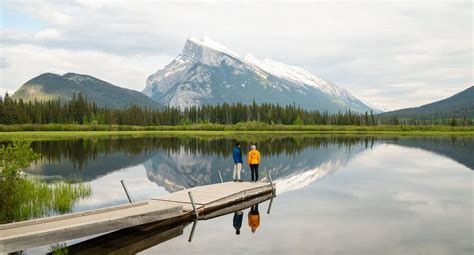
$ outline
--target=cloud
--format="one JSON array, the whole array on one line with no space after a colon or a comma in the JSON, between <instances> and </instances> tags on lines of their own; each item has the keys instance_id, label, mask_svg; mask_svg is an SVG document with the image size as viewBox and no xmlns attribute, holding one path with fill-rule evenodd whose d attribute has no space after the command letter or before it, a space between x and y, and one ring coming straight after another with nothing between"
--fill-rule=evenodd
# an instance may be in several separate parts
<instances>
[{"instance_id":1,"label":"cloud","mask_svg":"<svg viewBox=\"0 0 474 255\"><path fill-rule=\"evenodd\" d=\"M8 64L5 58L4 57L0 57L0 69L5 69L8 65Z\"/></svg>"},{"instance_id":2,"label":"cloud","mask_svg":"<svg viewBox=\"0 0 474 255\"><path fill-rule=\"evenodd\" d=\"M149 74L155 71L155 65L161 66L166 64L171 57L162 55L139 55L123 56L106 53L95 50L70 50L64 49L46 48L28 45L23 45L19 46L2 47L2 59L6 59L8 64L1 69L0 87L12 91L16 89L30 79L42 73L49 72L60 74L71 72L91 75L119 86L137 90L141 90L144 88L146 79Z\"/></svg>"},{"instance_id":3,"label":"cloud","mask_svg":"<svg viewBox=\"0 0 474 255\"><path fill-rule=\"evenodd\" d=\"M392 109L401 107L414 106L444 98L467 87L472 84L472 3L418 2L380 3L373 1L359 3L341 2L306 2L302 3L276 2L177 2L136 1L132 4L127 2L89 1L60 2L55 1L41 1L34 5L23 2L5 2L9 9L18 10L44 22L46 27L36 31L21 30L2 26L2 41L8 47L36 47L55 51L62 50L78 56L81 52L96 52L115 59L131 59L122 64L133 70L144 69L129 75L128 80L115 80L129 88L142 89L147 75L162 67L180 52L188 36L208 36L241 54L249 52L260 58L270 58L294 65L302 66L325 79L330 80L372 103ZM166 61L153 63L137 59L149 56L167 56ZM416 92L429 89L422 98L404 97L406 91ZM123 76L112 66L101 66L102 72ZM66 65L78 66L82 64L73 59L63 60ZM34 74L23 72L26 76L7 79L12 80L29 79ZM27 57L35 63L38 54ZM407 84L420 84L406 88ZM13 66L18 70L24 66Z\"/></svg>"},{"instance_id":4,"label":"cloud","mask_svg":"<svg viewBox=\"0 0 474 255\"><path fill-rule=\"evenodd\" d=\"M48 28L43 30L42 30L35 34L34 38L37 40L57 40L62 38L62 37L61 33L58 30L54 29Z\"/></svg>"}]
</instances>

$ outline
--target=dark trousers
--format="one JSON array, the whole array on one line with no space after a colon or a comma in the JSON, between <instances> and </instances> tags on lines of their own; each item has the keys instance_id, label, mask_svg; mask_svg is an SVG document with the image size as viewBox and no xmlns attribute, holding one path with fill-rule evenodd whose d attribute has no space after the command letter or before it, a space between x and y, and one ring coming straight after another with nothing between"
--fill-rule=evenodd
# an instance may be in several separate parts
<instances>
[{"instance_id":1,"label":"dark trousers","mask_svg":"<svg viewBox=\"0 0 474 255\"><path fill-rule=\"evenodd\" d=\"M259 165L257 164L250 164L251 174L251 181L258 181L259 178L258 173L258 169Z\"/></svg>"},{"instance_id":2,"label":"dark trousers","mask_svg":"<svg viewBox=\"0 0 474 255\"><path fill-rule=\"evenodd\" d=\"M251 206L250 213L250 215L259 215L258 204L256 205Z\"/></svg>"}]
</instances>

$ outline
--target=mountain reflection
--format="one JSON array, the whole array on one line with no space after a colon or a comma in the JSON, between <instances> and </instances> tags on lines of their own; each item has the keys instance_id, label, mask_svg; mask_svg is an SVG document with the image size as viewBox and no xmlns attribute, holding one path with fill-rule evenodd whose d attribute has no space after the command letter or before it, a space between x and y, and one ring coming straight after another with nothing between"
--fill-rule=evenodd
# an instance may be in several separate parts
<instances>
[{"instance_id":1,"label":"mountain reflection","mask_svg":"<svg viewBox=\"0 0 474 255\"><path fill-rule=\"evenodd\" d=\"M232 166L231 150L237 138L201 137L186 137L149 137L127 138L103 138L51 141L37 141L32 143L33 150L41 154L41 158L34 163L29 170L30 173L51 177L71 179L94 180L114 171L138 165L144 165L149 180L171 192L191 187L219 182L218 171L222 173L224 180L232 180ZM261 135L259 136L245 136L238 139L245 155L251 144L256 144L262 155L261 169L264 178L268 178L265 172L270 170L274 181L279 183L279 193L305 186L317 179L347 164L351 158L378 143L391 143L408 147L416 147L446 156L472 169L474 168L474 162L471 155L474 150L474 139L466 138L385 138L346 136L290 136L286 137ZM244 166L243 177L248 178L249 168Z\"/></svg>"},{"instance_id":2,"label":"mountain reflection","mask_svg":"<svg viewBox=\"0 0 474 255\"><path fill-rule=\"evenodd\" d=\"M320 175L323 172L328 173L334 170L336 166L344 165L351 156L366 149L366 145L365 140L344 140L320 139L316 138L314 139L306 139L303 143L307 147L299 146L297 151L294 146L293 149L285 151L283 148L291 148L292 144L285 141L286 147L282 147L278 146L280 154L273 151L270 142L264 146L257 146L262 154L261 171L270 170L273 178L278 182L281 178L288 176L299 175L306 171L317 170ZM223 155L219 156L197 152L192 153L183 148L181 150L164 153L157 153L151 159L144 163L147 173L149 179L171 192L186 188L220 182L217 172L221 171L224 180L231 180L233 163L230 155ZM245 180L249 178L249 169L245 165L242 175ZM281 142L277 140L272 142L278 144ZM231 143L226 146L231 148L233 143ZM244 155L247 151L243 149ZM241 148L247 148L246 145ZM278 191L280 194L280 187ZM319 168L324 165L325 167Z\"/></svg>"},{"instance_id":3,"label":"mountain reflection","mask_svg":"<svg viewBox=\"0 0 474 255\"><path fill-rule=\"evenodd\" d=\"M37 141L32 143L33 150L41 154L41 158L32 165L28 172L51 177L55 176L70 179L92 180L116 170L144 163L150 178L160 183L163 176L177 185L177 189L215 182L218 180L217 171L222 171L225 178L230 174L225 171L233 165L230 158L231 151L236 139L228 138L164 137L141 137L139 138L103 139L85 139L54 141ZM374 138L338 137L283 137L279 138L267 137L254 137L240 140L244 153L251 144L256 144L261 152L264 159L262 167L273 171L278 176L315 165L309 162L316 158L320 162L324 158L328 159L345 151L350 151L352 147L369 147L375 142ZM188 176L178 177L184 173ZM171 186L170 190L174 190Z\"/></svg>"},{"instance_id":4,"label":"mountain reflection","mask_svg":"<svg viewBox=\"0 0 474 255\"><path fill-rule=\"evenodd\" d=\"M450 158L467 167L474 171L474 139L466 137L457 137L441 138L437 139L426 137L417 137L419 138L401 139L397 139L391 142L395 144L407 147L417 148L433 152L440 155Z\"/></svg>"}]
</instances>

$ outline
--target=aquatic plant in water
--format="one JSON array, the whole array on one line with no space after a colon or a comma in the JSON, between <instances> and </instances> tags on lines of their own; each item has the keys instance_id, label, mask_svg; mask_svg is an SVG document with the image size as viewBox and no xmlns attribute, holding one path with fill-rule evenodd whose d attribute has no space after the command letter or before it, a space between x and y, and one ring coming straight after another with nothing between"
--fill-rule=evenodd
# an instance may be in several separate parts
<instances>
[{"instance_id":1,"label":"aquatic plant in water","mask_svg":"<svg viewBox=\"0 0 474 255\"><path fill-rule=\"evenodd\" d=\"M65 213L70 212L74 204L79 199L91 195L91 189L90 185L81 183L75 184L68 182L58 182L49 184L37 178L31 178L23 174L23 170L27 168L31 162L40 156L31 149L30 143L20 140L0 147L0 202L1 206L0 215L0 224L16 221L39 217L52 213Z\"/></svg>"},{"instance_id":2,"label":"aquatic plant in water","mask_svg":"<svg viewBox=\"0 0 474 255\"><path fill-rule=\"evenodd\" d=\"M69 251L67 246L66 243L59 243L51 245L50 250L51 254L56 255L65 255L69 254Z\"/></svg>"}]
</instances>

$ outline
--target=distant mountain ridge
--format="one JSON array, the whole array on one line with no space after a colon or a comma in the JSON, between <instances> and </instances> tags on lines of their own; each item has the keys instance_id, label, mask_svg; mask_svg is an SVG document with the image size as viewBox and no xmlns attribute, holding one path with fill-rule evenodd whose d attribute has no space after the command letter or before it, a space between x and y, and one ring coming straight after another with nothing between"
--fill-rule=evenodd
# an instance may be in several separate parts
<instances>
[{"instance_id":1,"label":"distant mountain ridge","mask_svg":"<svg viewBox=\"0 0 474 255\"><path fill-rule=\"evenodd\" d=\"M136 105L142 107L155 108L160 108L163 106L137 91L131 90L119 87L107 82L88 75L72 73L67 73L61 76L53 73L44 73L30 80L24 84L13 94L12 98L17 99L22 99L25 101L34 101L36 98L38 101L53 100L59 99L64 102L72 99L73 95L82 92L89 102L93 101L99 106L113 108L123 108L132 105Z\"/></svg>"},{"instance_id":2,"label":"distant mountain ridge","mask_svg":"<svg viewBox=\"0 0 474 255\"><path fill-rule=\"evenodd\" d=\"M448 98L418 107L408 108L387 112L386 112L381 115L390 116L396 116L400 118L404 118L431 117L435 119L438 118L464 118L462 117L474 118L474 86L472 86Z\"/></svg>"},{"instance_id":3,"label":"distant mountain ridge","mask_svg":"<svg viewBox=\"0 0 474 255\"><path fill-rule=\"evenodd\" d=\"M186 42L182 51L172 62L148 77L144 93L161 104L184 108L195 105L203 105L240 102L248 105L254 101L258 103L277 103L281 105L295 104L310 110L326 111L333 113L350 109L357 112L373 111L377 113L379 109L371 107L352 95L346 90L339 87L333 83L325 81L302 68L288 65L268 59L261 61L248 54L243 58L224 46L207 38L199 39L191 37Z\"/></svg>"}]
</instances>

